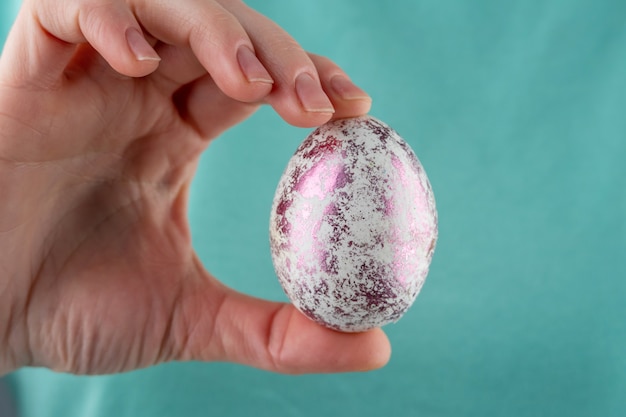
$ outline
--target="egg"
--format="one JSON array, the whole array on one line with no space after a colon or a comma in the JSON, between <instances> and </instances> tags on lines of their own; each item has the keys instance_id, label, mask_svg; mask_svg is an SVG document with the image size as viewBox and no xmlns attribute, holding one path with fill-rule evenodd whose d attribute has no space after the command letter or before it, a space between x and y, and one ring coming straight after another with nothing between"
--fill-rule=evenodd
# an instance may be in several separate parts
<instances>
[{"instance_id":1,"label":"egg","mask_svg":"<svg viewBox=\"0 0 626 417\"><path fill-rule=\"evenodd\" d=\"M425 171L411 148L394 130L378 119L368 115L328 122L315 130L302 142L290 160L277 186L270 217L270 245L273 264L282 288L295 307L312 320L329 328L345 332L360 332L398 321L414 302L426 279L438 236L437 215L433 192Z\"/></svg>"}]
</instances>

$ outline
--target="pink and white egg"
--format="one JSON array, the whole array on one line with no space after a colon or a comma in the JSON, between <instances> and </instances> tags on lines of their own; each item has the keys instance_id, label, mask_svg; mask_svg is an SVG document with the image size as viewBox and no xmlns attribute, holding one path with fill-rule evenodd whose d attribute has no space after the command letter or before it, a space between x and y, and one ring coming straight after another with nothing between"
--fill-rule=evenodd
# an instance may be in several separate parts
<instances>
[{"instance_id":1,"label":"pink and white egg","mask_svg":"<svg viewBox=\"0 0 626 417\"><path fill-rule=\"evenodd\" d=\"M369 115L329 122L313 131L296 150L278 184L270 217L270 242L273 263L281 285L294 306L311 319L327 327L344 332L360 332L397 321L414 302L426 278L438 235L436 207L431 185L421 164L410 146L389 126Z\"/></svg>"}]
</instances>

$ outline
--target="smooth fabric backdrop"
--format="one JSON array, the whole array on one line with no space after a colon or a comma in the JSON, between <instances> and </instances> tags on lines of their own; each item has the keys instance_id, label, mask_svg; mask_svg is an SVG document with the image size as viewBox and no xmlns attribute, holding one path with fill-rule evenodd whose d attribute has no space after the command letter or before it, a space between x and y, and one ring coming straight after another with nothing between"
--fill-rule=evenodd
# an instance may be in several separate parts
<instances>
[{"instance_id":1,"label":"smooth fabric backdrop","mask_svg":"<svg viewBox=\"0 0 626 417\"><path fill-rule=\"evenodd\" d=\"M626 125L626 3L620 0L411 1L315 0L256 0L248 2L287 29L307 49L331 57L374 97L372 114L393 126L413 147L430 176L440 214L440 237L429 277L416 303L399 323L387 327L394 354L386 369L364 374L282 376L233 364L173 363L116 376L74 377L37 369L20 370L8 378L23 417L310 416L569 416L626 416ZM193 189L190 214L195 245L207 267L227 284L249 294L279 300L286 300L272 270L268 240L268 218L275 186L288 159L309 130L291 128L268 109L263 109L249 120L216 140L203 158ZM4 30L13 13L3 1L2 21Z\"/></svg>"}]
</instances>

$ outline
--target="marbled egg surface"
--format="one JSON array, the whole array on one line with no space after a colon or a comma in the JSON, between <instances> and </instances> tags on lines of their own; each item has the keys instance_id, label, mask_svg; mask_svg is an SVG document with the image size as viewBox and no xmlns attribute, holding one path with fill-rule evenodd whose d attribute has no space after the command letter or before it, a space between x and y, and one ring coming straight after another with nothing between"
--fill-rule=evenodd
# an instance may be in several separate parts
<instances>
[{"instance_id":1,"label":"marbled egg surface","mask_svg":"<svg viewBox=\"0 0 626 417\"><path fill-rule=\"evenodd\" d=\"M413 303L425 281L437 238L437 215L433 193L425 172L411 148L393 129L370 115L330 122L318 128L303 141L289 162L277 188L270 218L270 240L273 263L282 287L296 308L313 320L330 328L347 332L359 332L397 321Z\"/></svg>"}]
</instances>

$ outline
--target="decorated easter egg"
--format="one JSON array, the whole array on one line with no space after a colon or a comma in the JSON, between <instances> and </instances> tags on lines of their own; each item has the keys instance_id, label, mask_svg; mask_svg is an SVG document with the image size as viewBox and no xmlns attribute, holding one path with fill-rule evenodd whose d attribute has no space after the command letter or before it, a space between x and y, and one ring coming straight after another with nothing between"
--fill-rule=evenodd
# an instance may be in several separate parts
<instances>
[{"instance_id":1,"label":"decorated easter egg","mask_svg":"<svg viewBox=\"0 0 626 417\"><path fill-rule=\"evenodd\" d=\"M397 321L412 305L425 281L437 239L437 215L433 193L424 169L410 146L390 127L370 115L332 121L316 129L302 142L289 162L278 184L270 217L270 244L273 263L281 285L294 306L311 319L327 327L344 332L360 332Z\"/></svg>"}]
</instances>

